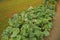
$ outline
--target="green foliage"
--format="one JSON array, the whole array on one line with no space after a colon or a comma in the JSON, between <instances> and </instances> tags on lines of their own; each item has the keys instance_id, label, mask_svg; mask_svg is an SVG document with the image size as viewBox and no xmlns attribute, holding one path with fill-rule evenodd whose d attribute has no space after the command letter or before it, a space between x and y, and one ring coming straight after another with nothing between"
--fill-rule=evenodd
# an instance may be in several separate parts
<instances>
[{"instance_id":1,"label":"green foliage","mask_svg":"<svg viewBox=\"0 0 60 40\"><path fill-rule=\"evenodd\" d=\"M36 8L31 7L25 11L21 12L23 13L18 14L14 14L12 18L11 19L10 18L8 22L9 24L9 25L3 33L2 36L2 40L45 40L43 38L44 36L48 36L49 34L49 32L53 25L53 20L55 12L55 5L56 5L55 3L53 7L53 5L48 5L44 4Z\"/></svg>"}]
</instances>

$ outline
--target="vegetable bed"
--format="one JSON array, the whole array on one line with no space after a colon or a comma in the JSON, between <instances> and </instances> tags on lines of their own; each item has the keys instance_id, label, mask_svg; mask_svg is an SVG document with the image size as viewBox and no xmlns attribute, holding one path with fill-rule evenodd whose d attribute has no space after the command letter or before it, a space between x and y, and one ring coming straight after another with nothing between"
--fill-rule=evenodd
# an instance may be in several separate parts
<instances>
[{"instance_id":1,"label":"vegetable bed","mask_svg":"<svg viewBox=\"0 0 60 40\"><path fill-rule=\"evenodd\" d=\"M55 14L55 12L56 0L44 0L44 3L41 5L35 8L32 7L32 6L28 8L28 9L24 11L19 14L14 14L12 18L10 18L8 22L9 24L9 25L4 32L3 31L2 38L0 39L5 40L44 40L44 37L49 36L49 31L52 29L53 25L53 21Z\"/></svg>"}]
</instances>

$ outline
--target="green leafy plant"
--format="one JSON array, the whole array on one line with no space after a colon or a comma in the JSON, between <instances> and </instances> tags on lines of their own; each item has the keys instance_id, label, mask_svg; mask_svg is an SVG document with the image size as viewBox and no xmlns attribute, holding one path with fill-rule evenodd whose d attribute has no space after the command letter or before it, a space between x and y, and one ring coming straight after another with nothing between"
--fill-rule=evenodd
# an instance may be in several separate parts
<instances>
[{"instance_id":1,"label":"green leafy plant","mask_svg":"<svg viewBox=\"0 0 60 40\"><path fill-rule=\"evenodd\" d=\"M35 8L31 7L27 9L28 10L21 12L23 13L18 14L14 14L12 18L11 19L10 18L8 22L9 24L9 25L4 32L3 31L2 38L0 39L5 40L45 40L42 38L49 35L49 31L50 31L53 25L53 21L55 13L55 5L57 4L52 4L54 5L50 4L46 3L48 4L43 4L38 7ZM48 1L49 3L50 2L52 1ZM53 1L54 3L55 1L56 0ZM47 1L47 0L46 1L47 3Z\"/></svg>"}]
</instances>

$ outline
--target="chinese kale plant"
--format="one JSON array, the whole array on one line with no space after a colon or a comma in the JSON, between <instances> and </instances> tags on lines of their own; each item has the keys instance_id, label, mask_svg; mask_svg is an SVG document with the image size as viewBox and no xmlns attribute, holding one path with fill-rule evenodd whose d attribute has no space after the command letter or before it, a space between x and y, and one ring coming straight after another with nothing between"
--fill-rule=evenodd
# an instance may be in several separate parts
<instances>
[{"instance_id":1,"label":"chinese kale plant","mask_svg":"<svg viewBox=\"0 0 60 40\"><path fill-rule=\"evenodd\" d=\"M49 32L53 25L53 21L55 12L55 8L56 2L55 0L48 0L50 1L46 0L45 1L45 3L41 5L40 6L35 8L31 7L27 9L28 10L21 12L23 13L18 14L14 14L12 18L10 19L9 19L8 23L9 21L9 25L3 33L2 36L1 40L45 40L42 38L49 35Z\"/></svg>"}]
</instances>

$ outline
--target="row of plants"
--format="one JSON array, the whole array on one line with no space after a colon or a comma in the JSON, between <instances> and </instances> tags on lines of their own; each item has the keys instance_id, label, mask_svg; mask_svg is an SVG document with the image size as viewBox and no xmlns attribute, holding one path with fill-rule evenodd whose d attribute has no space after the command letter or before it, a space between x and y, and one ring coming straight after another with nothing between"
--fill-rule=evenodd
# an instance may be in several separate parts
<instances>
[{"instance_id":1,"label":"row of plants","mask_svg":"<svg viewBox=\"0 0 60 40\"><path fill-rule=\"evenodd\" d=\"M45 35L46 36L49 36L49 32L52 28L53 26L53 22L55 14L55 12L56 0L44 0L44 3L41 5L35 8L31 7L33 6L30 7L26 10L18 14L14 14L12 18L10 18L8 22L9 24L9 25L6 29L2 34L2 36L1 40L44 40Z\"/></svg>"}]
</instances>

